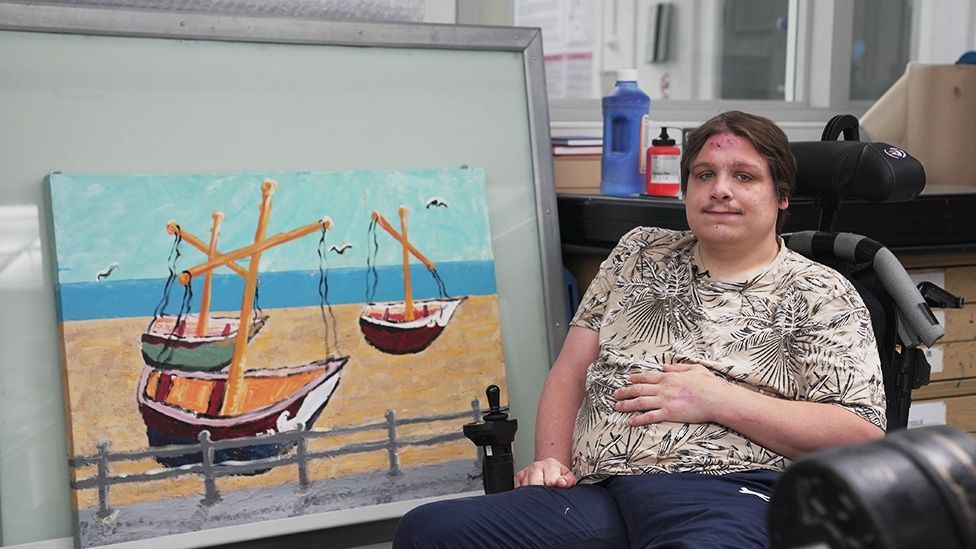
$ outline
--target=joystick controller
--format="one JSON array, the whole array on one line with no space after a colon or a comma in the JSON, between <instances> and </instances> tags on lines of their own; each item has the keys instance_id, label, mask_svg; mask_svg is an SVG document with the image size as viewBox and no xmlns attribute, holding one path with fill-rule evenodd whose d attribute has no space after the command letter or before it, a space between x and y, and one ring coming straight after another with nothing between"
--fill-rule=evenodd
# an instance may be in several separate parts
<instances>
[{"instance_id":1,"label":"joystick controller","mask_svg":"<svg viewBox=\"0 0 976 549\"><path fill-rule=\"evenodd\" d=\"M486 389L489 411L483 414L483 421L465 424L463 428L463 434L482 450L482 473L484 489L486 494L506 491L514 489L514 464L512 446L517 429L517 420L508 418L507 408L500 407L500 388L493 384Z\"/></svg>"}]
</instances>

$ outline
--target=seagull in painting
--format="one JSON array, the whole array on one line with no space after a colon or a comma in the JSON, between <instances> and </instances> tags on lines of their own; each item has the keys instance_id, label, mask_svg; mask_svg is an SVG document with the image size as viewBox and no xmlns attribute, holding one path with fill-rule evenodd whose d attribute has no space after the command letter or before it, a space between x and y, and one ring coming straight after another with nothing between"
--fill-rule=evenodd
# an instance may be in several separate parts
<instances>
[{"instance_id":1,"label":"seagull in painting","mask_svg":"<svg viewBox=\"0 0 976 549\"><path fill-rule=\"evenodd\" d=\"M348 249L352 248L352 244L348 242L345 242L340 245L332 245L329 250L338 254L342 255Z\"/></svg>"},{"instance_id":2,"label":"seagull in painting","mask_svg":"<svg viewBox=\"0 0 976 549\"><path fill-rule=\"evenodd\" d=\"M119 268L119 264L116 262L112 262L103 269L96 274L96 282L100 282L109 277L112 273L114 271Z\"/></svg>"},{"instance_id":3,"label":"seagull in painting","mask_svg":"<svg viewBox=\"0 0 976 549\"><path fill-rule=\"evenodd\" d=\"M436 207L441 207L448 208L448 203L441 197L434 196L428 199L425 207L428 209L433 206Z\"/></svg>"}]
</instances>

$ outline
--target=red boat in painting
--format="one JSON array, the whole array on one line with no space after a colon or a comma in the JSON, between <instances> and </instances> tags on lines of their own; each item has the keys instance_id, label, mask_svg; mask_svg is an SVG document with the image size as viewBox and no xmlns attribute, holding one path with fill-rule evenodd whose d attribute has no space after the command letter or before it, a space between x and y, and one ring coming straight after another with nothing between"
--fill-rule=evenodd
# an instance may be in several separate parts
<instances>
[{"instance_id":1,"label":"red boat in painting","mask_svg":"<svg viewBox=\"0 0 976 549\"><path fill-rule=\"evenodd\" d=\"M407 237L407 207L401 206L398 210L402 232L397 232L380 213L372 212L373 227L377 224L401 244L404 287L404 301L365 304L360 315L359 325L364 337L369 344L382 352L398 355L416 353L424 350L442 333L465 297L453 298L447 297L441 281L436 272L435 265L411 244ZM437 280L441 291L441 297L435 299L413 300L409 264L409 255L416 257Z\"/></svg>"},{"instance_id":2,"label":"red boat in painting","mask_svg":"<svg viewBox=\"0 0 976 549\"><path fill-rule=\"evenodd\" d=\"M150 446L156 447L177 444L197 444L200 431L208 430L213 441L311 428L338 386L342 369L349 357L337 357L296 367L249 370L242 379L244 397L240 404L241 412L230 415L221 414L228 388L228 375L223 373L162 371L149 366L143 370L138 386L137 403L146 426ZM218 450L214 462L231 460L242 461L273 457L289 450L291 445L275 444L256 444L240 448ZM179 466L200 461L200 453L158 459L166 466Z\"/></svg>"},{"instance_id":3,"label":"red boat in painting","mask_svg":"<svg viewBox=\"0 0 976 549\"><path fill-rule=\"evenodd\" d=\"M392 354L407 354L419 352L428 347L441 333L447 325L463 298L454 298L445 300L435 299L414 301L415 315L414 320L405 320L405 302L370 303L365 305L361 313L359 322L362 333L370 344L381 351Z\"/></svg>"}]
</instances>

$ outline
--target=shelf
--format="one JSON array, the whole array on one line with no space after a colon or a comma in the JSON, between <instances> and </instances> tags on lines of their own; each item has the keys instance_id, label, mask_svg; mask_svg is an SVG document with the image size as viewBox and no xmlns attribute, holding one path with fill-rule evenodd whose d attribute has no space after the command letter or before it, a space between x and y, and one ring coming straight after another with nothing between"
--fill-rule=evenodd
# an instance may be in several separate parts
<instances>
[{"instance_id":1,"label":"shelf","mask_svg":"<svg viewBox=\"0 0 976 549\"><path fill-rule=\"evenodd\" d=\"M896 253L924 254L976 252L976 192L943 193L925 194L905 203L869 203L856 201L844 202L837 215L834 230L867 236L880 242ZM606 254L628 230L640 225L677 229L688 229L683 205L678 199L647 197L621 198L595 195L559 194L557 198L561 239L564 252ZM794 198L791 202L784 232L817 229L819 211L812 198Z\"/></svg>"}]
</instances>

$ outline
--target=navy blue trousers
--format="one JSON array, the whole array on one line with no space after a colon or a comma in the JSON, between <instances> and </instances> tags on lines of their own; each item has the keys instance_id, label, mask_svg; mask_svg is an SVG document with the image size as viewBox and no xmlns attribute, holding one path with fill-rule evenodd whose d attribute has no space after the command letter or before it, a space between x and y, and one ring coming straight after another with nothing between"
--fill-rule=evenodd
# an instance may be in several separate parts
<instances>
[{"instance_id":1,"label":"navy blue trousers","mask_svg":"<svg viewBox=\"0 0 976 549\"><path fill-rule=\"evenodd\" d=\"M595 485L581 485L566 489L529 486L502 493L436 502L416 508L402 518L397 528L393 545L394 549L423 548L676 548L760 548L768 546L767 505L772 485L780 473L772 471L751 471L718 476L685 473L675 474L616 476Z\"/></svg>"}]
</instances>

